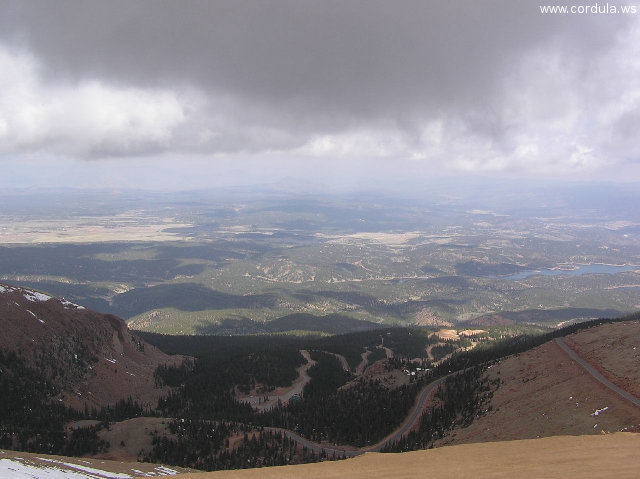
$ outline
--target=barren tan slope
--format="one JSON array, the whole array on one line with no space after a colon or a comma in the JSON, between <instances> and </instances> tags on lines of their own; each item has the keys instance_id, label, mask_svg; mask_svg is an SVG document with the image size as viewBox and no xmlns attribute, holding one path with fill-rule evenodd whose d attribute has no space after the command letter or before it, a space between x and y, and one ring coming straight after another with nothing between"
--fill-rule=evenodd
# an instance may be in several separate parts
<instances>
[{"instance_id":1,"label":"barren tan slope","mask_svg":"<svg viewBox=\"0 0 640 479\"><path fill-rule=\"evenodd\" d=\"M488 373L491 378L499 378L504 382L495 392L491 402L492 409L476 420L467 428L456 430L435 445L520 439L565 435L598 434L602 432L640 431L640 410L597 381L552 341L530 351L502 361L491 368ZM632 363L638 365L638 350L633 350L632 344L640 344L640 321L632 321L596 327L567 336L566 344L588 344L590 353L587 358L596 369L616 372L610 379L623 374L630 374L628 384L638 380L638 372L633 370ZM606 364L607 368L598 366Z\"/></svg>"},{"instance_id":2,"label":"barren tan slope","mask_svg":"<svg viewBox=\"0 0 640 479\"><path fill-rule=\"evenodd\" d=\"M610 381L634 395L640 398L640 321L628 321L619 323L608 324L585 330L567 337L565 342L584 359L592 365Z\"/></svg>"},{"instance_id":3,"label":"barren tan slope","mask_svg":"<svg viewBox=\"0 0 640 479\"><path fill-rule=\"evenodd\" d=\"M301 478L310 479L321 478L325 479L338 478L360 479L391 478L421 478L448 479L453 477L461 479L506 478L561 478L578 477L582 479L597 478L637 478L640 470L640 435L628 433L618 433L610 435L571 437L556 437L531 440L461 445L423 451L395 454L370 453L353 459L343 461L236 471L222 471L210 473L187 474L179 477L199 479L272 479Z\"/></svg>"}]
</instances>

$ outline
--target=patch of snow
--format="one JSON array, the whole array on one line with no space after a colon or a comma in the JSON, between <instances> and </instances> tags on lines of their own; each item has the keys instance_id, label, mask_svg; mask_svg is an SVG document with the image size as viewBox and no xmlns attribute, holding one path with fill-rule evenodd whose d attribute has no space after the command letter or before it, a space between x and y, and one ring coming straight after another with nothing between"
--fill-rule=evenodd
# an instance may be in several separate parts
<instances>
[{"instance_id":1,"label":"patch of snow","mask_svg":"<svg viewBox=\"0 0 640 479\"><path fill-rule=\"evenodd\" d=\"M116 360L114 359L110 359L105 357L104 359L113 364L117 363L116 362Z\"/></svg>"},{"instance_id":2,"label":"patch of snow","mask_svg":"<svg viewBox=\"0 0 640 479\"><path fill-rule=\"evenodd\" d=\"M92 475L90 476L80 476L83 477L90 477L92 478L96 476L100 478L117 479L128 479L134 477L130 475L125 473L116 473L90 467L80 465L72 463L69 463L52 459L42 458L37 458L42 461L61 465L87 473Z\"/></svg>"},{"instance_id":3,"label":"patch of snow","mask_svg":"<svg viewBox=\"0 0 640 479\"><path fill-rule=\"evenodd\" d=\"M165 475L176 475L178 472L175 470L168 468L164 466L160 466L153 469Z\"/></svg>"},{"instance_id":4,"label":"patch of snow","mask_svg":"<svg viewBox=\"0 0 640 479\"><path fill-rule=\"evenodd\" d=\"M26 311L32 315L32 316L43 324L45 324L45 322L41 319L36 316L36 314L35 314L31 311L27 309Z\"/></svg>"},{"instance_id":5,"label":"patch of snow","mask_svg":"<svg viewBox=\"0 0 640 479\"><path fill-rule=\"evenodd\" d=\"M87 475L77 472L61 469L57 467L39 467L35 465L5 459L0 459L0 477L4 478L21 479L95 479L96 475ZM97 476L101 478L106 476Z\"/></svg>"},{"instance_id":6,"label":"patch of snow","mask_svg":"<svg viewBox=\"0 0 640 479\"><path fill-rule=\"evenodd\" d=\"M45 294L34 291L28 290L23 290L23 296L28 300L32 302L42 302L51 299L51 296L49 296Z\"/></svg>"},{"instance_id":7,"label":"patch of snow","mask_svg":"<svg viewBox=\"0 0 640 479\"><path fill-rule=\"evenodd\" d=\"M145 473L145 472L135 469L131 469L131 471L135 473L137 476L148 477L154 477L157 475L153 472Z\"/></svg>"},{"instance_id":8,"label":"patch of snow","mask_svg":"<svg viewBox=\"0 0 640 479\"><path fill-rule=\"evenodd\" d=\"M601 409L597 409L590 415L593 416L598 416L600 413L605 411L608 410L609 407L608 406Z\"/></svg>"},{"instance_id":9,"label":"patch of snow","mask_svg":"<svg viewBox=\"0 0 640 479\"><path fill-rule=\"evenodd\" d=\"M63 298L60 299L61 304L65 307L65 309L73 308L81 310L85 309L84 307L69 301Z\"/></svg>"}]
</instances>

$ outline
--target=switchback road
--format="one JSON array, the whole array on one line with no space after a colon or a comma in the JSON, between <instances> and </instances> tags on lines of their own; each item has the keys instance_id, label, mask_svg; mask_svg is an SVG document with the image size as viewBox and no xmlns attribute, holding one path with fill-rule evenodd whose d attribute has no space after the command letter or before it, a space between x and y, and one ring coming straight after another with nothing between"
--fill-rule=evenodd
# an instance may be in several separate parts
<instances>
[{"instance_id":1,"label":"switchback road","mask_svg":"<svg viewBox=\"0 0 640 479\"><path fill-rule=\"evenodd\" d=\"M290 430L278 428L264 428L276 432L280 432L304 447L317 454L323 451L330 456L334 454L338 456L353 457L369 452L380 452L386 445L399 440L417 425L423 411L430 396L446 377L441 377L423 388L419 393L415 403L405 420L400 427L376 444L368 447L357 449L352 446L330 445L322 445L311 441ZM575 361L597 380L605 386L640 408L640 400L617 386L608 380L575 352L567 346L562 338L556 338L554 342Z\"/></svg>"},{"instance_id":2,"label":"switchback road","mask_svg":"<svg viewBox=\"0 0 640 479\"><path fill-rule=\"evenodd\" d=\"M272 392L262 395L258 394L247 397L238 398L239 401L244 403L249 404L259 411L264 411L276 405L279 401L285 404L295 395L301 395L306 385L311 379L308 374L308 369L317 363L311 359L308 350L300 350L301 355L307 362L297 369L298 376L291 386L283 388L279 388ZM266 401L263 397L267 397Z\"/></svg>"},{"instance_id":3,"label":"switchback road","mask_svg":"<svg viewBox=\"0 0 640 479\"><path fill-rule=\"evenodd\" d=\"M329 456L335 454L337 456L354 457L362 454L366 452L378 452L383 449L386 445L397 441L417 425L431 393L435 391L445 377L442 377L425 386L419 393L414 405L405 420L400 427L383 439L374 445L359 449L356 449L352 446L330 445L322 445L311 441L290 430L272 427L264 428L273 432L280 432L300 445L319 455L323 450Z\"/></svg>"}]
</instances>

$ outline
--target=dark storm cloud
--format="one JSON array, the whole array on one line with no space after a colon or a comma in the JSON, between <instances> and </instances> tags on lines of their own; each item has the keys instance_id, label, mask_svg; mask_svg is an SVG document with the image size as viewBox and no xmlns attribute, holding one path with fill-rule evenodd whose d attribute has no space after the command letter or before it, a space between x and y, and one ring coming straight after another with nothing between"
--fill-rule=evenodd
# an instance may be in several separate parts
<instances>
[{"instance_id":1,"label":"dark storm cloud","mask_svg":"<svg viewBox=\"0 0 640 479\"><path fill-rule=\"evenodd\" d=\"M0 2L0 43L11 51L33 55L33 64L10 57L7 64L22 66L44 97L44 88L64 88L69 98L85 90L77 106L105 104L112 95L123 105L134 99L148 111L145 115L129 114L116 121L112 133L97 130L75 154L93 157L139 155L146 153L190 151L208 155L279 151L294 156L332 155L426 159L436 164L451 163L464 170L527 170L537 161L543 170L574 155L574 165L594 164L598 147L612 141L613 133L586 147L584 138L597 138L579 117L589 115L602 124L637 115L615 105L614 93L632 88L620 78L637 74L637 65L622 64L620 46L636 38L638 15L541 15L538 1L487 0L457 1L255 1L27 1ZM35 131L32 122L24 121L31 129L20 147L30 149L45 137L73 155L73 131ZM118 140L127 125L139 125L127 141ZM55 124L56 110L49 108L41 116ZM605 66L610 79L598 90ZM86 92L89 83L97 82L99 88ZM546 155L540 149L552 146Z\"/></svg>"},{"instance_id":2,"label":"dark storm cloud","mask_svg":"<svg viewBox=\"0 0 640 479\"><path fill-rule=\"evenodd\" d=\"M171 87L182 84L231 95L297 112L293 122L315 122L320 116L330 123L390 115L399 120L437 108L487 103L500 94L498 78L527 50L543 44L553 45L553 38L561 34L565 48L575 51L600 49L612 39L608 28L594 29L594 25L612 23L595 17L566 19L538 14L536 2L492 1L286 1L90 1L44 1L11 2L4 6L1 17L4 36L24 44L44 61L49 74L63 82L95 77L140 86ZM300 114L312 106L314 114ZM287 123L287 115L276 119Z\"/></svg>"}]
</instances>

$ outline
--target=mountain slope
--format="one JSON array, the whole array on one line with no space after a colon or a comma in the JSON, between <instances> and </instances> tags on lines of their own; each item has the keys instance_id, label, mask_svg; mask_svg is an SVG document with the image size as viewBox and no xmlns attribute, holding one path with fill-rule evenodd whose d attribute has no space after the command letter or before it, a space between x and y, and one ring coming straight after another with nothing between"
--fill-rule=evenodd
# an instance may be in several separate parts
<instances>
[{"instance_id":1,"label":"mountain slope","mask_svg":"<svg viewBox=\"0 0 640 479\"><path fill-rule=\"evenodd\" d=\"M598 434L620 431L640 432L640 409L603 385L578 364L553 340L524 353L503 359L489 369L487 374L491 380L499 379L501 384L495 392L483 415L477 417L471 425L451 431L445 438L436 442L436 446L474 442L497 441L564 435ZM567 336L564 341L614 384L632 393L637 393L640 374L637 367L640 360L640 321L634 320L596 326Z\"/></svg>"},{"instance_id":2,"label":"mountain slope","mask_svg":"<svg viewBox=\"0 0 640 479\"><path fill-rule=\"evenodd\" d=\"M635 478L640 467L640 456L636 453L640 447L640 434L617 433L609 435L587 436L567 436L496 443L470 444L414 452L390 454L370 453L360 457L343 461L287 466L190 474L182 468L149 464L99 460L81 460L60 456L49 456L0 450L0 476L5 473L15 477L34 479L57 477L73 477L78 479L154 477L173 474L182 479L259 479L316 478L329 479L347 477L351 479L400 478L420 478L447 479L453 477L462 479L527 478L563 479L569 477L588 479L614 478L618 479Z\"/></svg>"},{"instance_id":3,"label":"mountain slope","mask_svg":"<svg viewBox=\"0 0 640 479\"><path fill-rule=\"evenodd\" d=\"M0 350L18 352L27 364L39 371L61 391L60 398L63 403L78 409L105 406L130 396L144 405L155 405L158 397L167 391L154 388L154 370L160 364L173 363L182 359L168 356L131 333L122 319L113 316L101 314L72 303L35 291L0 283Z\"/></svg>"},{"instance_id":4,"label":"mountain slope","mask_svg":"<svg viewBox=\"0 0 640 479\"><path fill-rule=\"evenodd\" d=\"M420 451L391 454L370 453L344 461L255 469L189 474L180 477L186 479L247 479L254 478L267 479L276 478L280 479L304 477L308 479L348 478L352 479L423 478L445 479L453 477L464 479L527 478L564 479L570 477L578 477L584 479L612 477L618 479L637 478L640 465L640 457L637 453L640 443L640 435L618 433L613 435L550 438L494 443L470 444Z\"/></svg>"},{"instance_id":5,"label":"mountain slope","mask_svg":"<svg viewBox=\"0 0 640 479\"><path fill-rule=\"evenodd\" d=\"M124 479L140 477L147 477L170 476L190 472L198 472L190 469L175 467L168 467L163 465L148 463L113 461L87 458L81 459L64 456L11 451L0 449L0 478L21 479Z\"/></svg>"}]
</instances>

